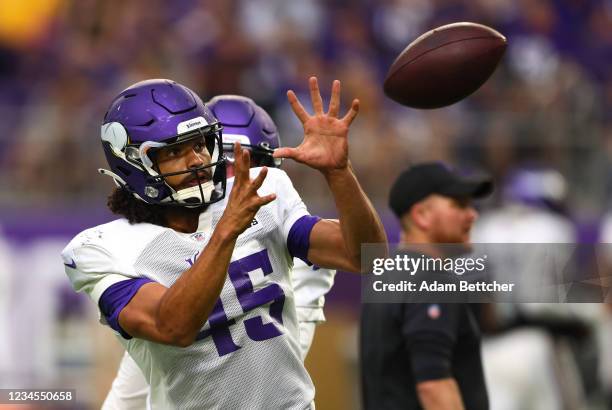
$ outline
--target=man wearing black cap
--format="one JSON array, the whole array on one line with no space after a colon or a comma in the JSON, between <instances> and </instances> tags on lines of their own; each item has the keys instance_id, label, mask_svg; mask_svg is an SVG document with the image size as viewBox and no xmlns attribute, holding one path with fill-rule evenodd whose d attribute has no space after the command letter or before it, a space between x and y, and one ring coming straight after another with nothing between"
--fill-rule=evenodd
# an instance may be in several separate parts
<instances>
[{"instance_id":1,"label":"man wearing black cap","mask_svg":"<svg viewBox=\"0 0 612 410\"><path fill-rule=\"evenodd\" d=\"M447 410L466 409L473 410L488 409L488 401L480 354L480 333L471 304L418 303L404 304L379 303L363 305L361 324L360 353L364 409L406 409ZM433 245L442 243L459 245L466 250L470 250L470 230L478 215L471 203L472 199L489 195L492 190L492 181L484 179L467 179L458 175L441 163L424 163L410 168L402 173L391 188L389 204L401 223L400 247L410 255L410 246L418 246L420 256L424 253L433 257L445 256Z\"/></svg>"}]
</instances>

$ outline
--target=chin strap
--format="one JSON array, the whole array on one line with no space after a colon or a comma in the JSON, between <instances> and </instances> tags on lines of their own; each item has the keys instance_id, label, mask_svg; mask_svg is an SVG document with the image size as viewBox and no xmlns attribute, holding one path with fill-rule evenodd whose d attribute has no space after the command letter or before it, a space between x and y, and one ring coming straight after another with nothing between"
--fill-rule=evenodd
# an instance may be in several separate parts
<instances>
[{"instance_id":1,"label":"chin strap","mask_svg":"<svg viewBox=\"0 0 612 410\"><path fill-rule=\"evenodd\" d=\"M127 186L127 183L119 176L111 171L106 169L101 168L97 170L100 174L110 176L118 187L123 187Z\"/></svg>"},{"instance_id":2,"label":"chin strap","mask_svg":"<svg viewBox=\"0 0 612 410\"><path fill-rule=\"evenodd\" d=\"M112 178L117 187L126 189L130 192L131 192L134 197L144 202L148 202L145 200L139 195L131 189L129 187L125 181L120 177L116 174L109 170L100 168L98 172L103 175L106 175Z\"/></svg>"}]
</instances>

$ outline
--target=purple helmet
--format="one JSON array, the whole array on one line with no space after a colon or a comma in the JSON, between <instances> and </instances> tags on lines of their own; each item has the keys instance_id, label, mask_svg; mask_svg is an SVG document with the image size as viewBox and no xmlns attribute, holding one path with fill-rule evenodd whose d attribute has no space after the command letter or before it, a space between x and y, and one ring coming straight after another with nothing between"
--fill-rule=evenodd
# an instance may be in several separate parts
<instances>
[{"instance_id":1,"label":"purple helmet","mask_svg":"<svg viewBox=\"0 0 612 410\"><path fill-rule=\"evenodd\" d=\"M225 159L222 148L221 126L216 118L195 93L186 87L173 81L164 79L151 79L134 84L123 91L113 100L105 116L101 131L102 142L106 157L111 170L99 170L103 174L110 175L115 181L117 185L129 190L139 199L150 204L165 204L195 207L215 202L224 197L226 181L225 170ZM211 158L211 163L203 166L169 174L160 174L155 163L155 153L157 149L197 139L201 139ZM164 177L192 173L199 182L191 187L177 191L167 184ZM209 181L203 181L200 176L203 170L212 177Z\"/></svg>"},{"instance_id":2,"label":"purple helmet","mask_svg":"<svg viewBox=\"0 0 612 410\"><path fill-rule=\"evenodd\" d=\"M240 142L242 147L250 149L253 166L264 166L279 167L282 162L281 158L272 158L273 151L280 146L280 138L276 125L266 111L258 105L250 98L236 95L219 95L210 100L207 105L223 126L223 145L227 161L233 161L233 145L236 141Z\"/></svg>"}]
</instances>

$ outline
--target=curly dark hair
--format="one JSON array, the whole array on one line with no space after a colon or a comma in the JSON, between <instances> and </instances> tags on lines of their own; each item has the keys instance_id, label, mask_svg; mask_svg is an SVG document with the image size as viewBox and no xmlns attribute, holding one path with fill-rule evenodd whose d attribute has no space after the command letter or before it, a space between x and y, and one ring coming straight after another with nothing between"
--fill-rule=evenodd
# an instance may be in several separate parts
<instances>
[{"instance_id":1,"label":"curly dark hair","mask_svg":"<svg viewBox=\"0 0 612 410\"><path fill-rule=\"evenodd\" d=\"M156 205L148 204L134 197L132 193L125 188L115 188L108 198L107 203L108 208L114 213L125 217L131 224L140 223L149 223L164 226L166 226L165 207L161 205Z\"/></svg>"}]
</instances>

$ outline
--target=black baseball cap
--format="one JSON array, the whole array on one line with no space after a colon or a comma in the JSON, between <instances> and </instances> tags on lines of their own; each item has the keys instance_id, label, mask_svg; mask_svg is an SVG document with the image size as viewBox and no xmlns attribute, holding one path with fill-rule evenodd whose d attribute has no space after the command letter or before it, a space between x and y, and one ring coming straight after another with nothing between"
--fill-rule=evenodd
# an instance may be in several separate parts
<instances>
[{"instance_id":1,"label":"black baseball cap","mask_svg":"<svg viewBox=\"0 0 612 410\"><path fill-rule=\"evenodd\" d=\"M429 162L412 166L400 174L392 186L389 198L389 205L395 214L399 218L415 204L433 193L454 198L461 197L481 198L493 192L493 182L491 178L484 176L468 178L460 175L441 162Z\"/></svg>"}]
</instances>

